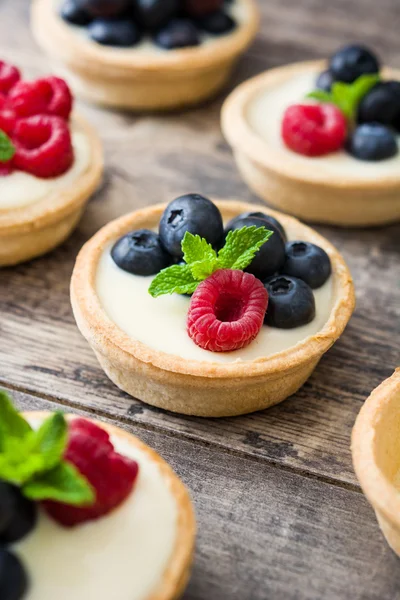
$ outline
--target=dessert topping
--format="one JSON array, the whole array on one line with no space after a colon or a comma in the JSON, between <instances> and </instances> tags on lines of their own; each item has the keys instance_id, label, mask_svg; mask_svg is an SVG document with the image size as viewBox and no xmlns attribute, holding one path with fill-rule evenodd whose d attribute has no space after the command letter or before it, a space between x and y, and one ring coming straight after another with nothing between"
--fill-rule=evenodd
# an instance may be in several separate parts
<instances>
[{"instance_id":1,"label":"dessert topping","mask_svg":"<svg viewBox=\"0 0 400 600\"><path fill-rule=\"evenodd\" d=\"M325 250L316 245L309 242L301 241L291 241L286 244L286 256L283 268L281 273L301 279L305 282L313 289L320 288L329 278L331 274L331 263L328 255Z\"/></svg>"},{"instance_id":2,"label":"dessert topping","mask_svg":"<svg viewBox=\"0 0 400 600\"><path fill-rule=\"evenodd\" d=\"M269 300L268 309L265 315L265 322L268 326L284 329L290 329L302 326L311 322L315 317L315 299L312 290L305 282L300 279L286 275L278 275L269 279L264 283L269 296Z\"/></svg>"},{"instance_id":3,"label":"dessert topping","mask_svg":"<svg viewBox=\"0 0 400 600\"><path fill-rule=\"evenodd\" d=\"M159 237L155 232L145 229L133 231L120 238L114 245L111 251L111 256L118 267L130 273L143 276L155 275L171 264L172 258L164 249L161 245Z\"/></svg>"},{"instance_id":4,"label":"dessert topping","mask_svg":"<svg viewBox=\"0 0 400 600\"><path fill-rule=\"evenodd\" d=\"M378 161L388 159L394 156L398 153L398 144L393 130L386 126L379 123L365 123L358 126L351 135L348 141L347 148L351 155L361 160L368 161Z\"/></svg>"},{"instance_id":5,"label":"dessert topping","mask_svg":"<svg viewBox=\"0 0 400 600\"><path fill-rule=\"evenodd\" d=\"M13 87L19 81L20 77L20 72L16 67L5 62L0 60L0 94L7 95Z\"/></svg>"},{"instance_id":6,"label":"dessert topping","mask_svg":"<svg viewBox=\"0 0 400 600\"><path fill-rule=\"evenodd\" d=\"M14 554L3 548L0 548L0 596L1 600L21 600L25 595L28 588L28 577L24 567L18 557Z\"/></svg>"},{"instance_id":7,"label":"dessert topping","mask_svg":"<svg viewBox=\"0 0 400 600\"><path fill-rule=\"evenodd\" d=\"M330 61L329 68L335 80L344 82L351 83L361 76L367 74L375 74L379 73L380 67L378 59L371 50L365 47L357 45L349 45L342 48L333 55Z\"/></svg>"}]
</instances>

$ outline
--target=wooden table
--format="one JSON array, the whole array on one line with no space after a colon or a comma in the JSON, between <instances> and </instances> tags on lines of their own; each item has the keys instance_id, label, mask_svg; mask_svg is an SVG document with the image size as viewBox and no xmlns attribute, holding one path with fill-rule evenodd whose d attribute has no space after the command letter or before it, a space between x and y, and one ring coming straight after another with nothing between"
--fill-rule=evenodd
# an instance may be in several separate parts
<instances>
[{"instance_id":1,"label":"wooden table","mask_svg":"<svg viewBox=\"0 0 400 600\"><path fill-rule=\"evenodd\" d=\"M75 257L82 244L109 220L143 205L169 200L189 190L212 196L256 201L241 180L218 125L222 97L198 109L168 116L132 116L83 106L79 107L97 126L105 144L107 167L103 186L94 197L76 233L61 248L44 258L0 273L0 382L24 408L61 408L112 421L136 433L168 459L193 493L199 525L197 553L192 578L184 598L192 600L244 600L363 599L390 600L400 597L400 563L382 539L372 511L361 492L352 470L349 446L353 421L367 395L399 365L400 307L400 225L374 230L347 231L325 227L316 228L342 250L353 272L358 293L358 308L341 341L327 354L308 383L293 398L267 411L239 418L212 420L182 417L153 409L122 393L106 378L76 327L70 308L68 288ZM397 0L301 0L262 0L262 31L253 47L241 61L235 83L270 66L329 54L344 42L356 39L372 45L390 65L400 67L400 12ZM0 7L0 56L20 64L29 77L48 72L48 62L38 51L28 29L28 0L2 0Z\"/></svg>"}]
</instances>

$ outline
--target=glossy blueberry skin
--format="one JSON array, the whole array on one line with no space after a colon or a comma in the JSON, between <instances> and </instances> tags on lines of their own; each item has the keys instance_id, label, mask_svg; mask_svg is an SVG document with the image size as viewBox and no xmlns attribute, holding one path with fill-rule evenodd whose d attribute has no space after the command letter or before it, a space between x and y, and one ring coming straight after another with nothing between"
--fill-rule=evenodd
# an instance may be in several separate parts
<instances>
[{"instance_id":1,"label":"glossy blueberry skin","mask_svg":"<svg viewBox=\"0 0 400 600\"><path fill-rule=\"evenodd\" d=\"M31 532L36 525L37 517L37 508L35 503L23 497L18 488L4 482L0 482L0 510L2 514L0 521L0 546L4 546L19 541Z\"/></svg>"},{"instance_id":2,"label":"glossy blueberry skin","mask_svg":"<svg viewBox=\"0 0 400 600\"><path fill-rule=\"evenodd\" d=\"M216 206L208 199L198 194L187 194L176 199L169 204L163 214L160 221L159 232L161 243L166 250L173 256L181 259L183 255L181 247L181 243L187 231L193 234L204 238L214 247L219 247L223 238L223 224L220 212Z\"/></svg>"},{"instance_id":3,"label":"glossy blueberry skin","mask_svg":"<svg viewBox=\"0 0 400 600\"><path fill-rule=\"evenodd\" d=\"M21 600L24 596L28 588L28 579L27 574L20 560L16 556L5 549L0 548L0 596L1 600Z\"/></svg>"},{"instance_id":4,"label":"glossy blueberry skin","mask_svg":"<svg viewBox=\"0 0 400 600\"><path fill-rule=\"evenodd\" d=\"M113 18L122 16L127 11L131 9L131 0L76 0L77 6L94 18Z\"/></svg>"},{"instance_id":5,"label":"glossy blueberry skin","mask_svg":"<svg viewBox=\"0 0 400 600\"><path fill-rule=\"evenodd\" d=\"M331 274L331 263L328 255L323 249L316 245L309 242L299 241L291 241L286 244L286 254L285 263L282 270L282 274L284 274L295 277L304 281L313 289L321 287L329 278Z\"/></svg>"},{"instance_id":6,"label":"glossy blueberry skin","mask_svg":"<svg viewBox=\"0 0 400 600\"><path fill-rule=\"evenodd\" d=\"M269 296L268 306L264 322L267 326L283 329L291 329L305 325L311 322L315 317L316 312L314 295L310 287L303 280L293 277L285 275L277 275L267 280L264 284Z\"/></svg>"},{"instance_id":7,"label":"glossy blueberry skin","mask_svg":"<svg viewBox=\"0 0 400 600\"><path fill-rule=\"evenodd\" d=\"M227 14L223 11L217 11L200 19L198 22L200 28L210 34L219 35L226 34L232 31L236 26L236 22Z\"/></svg>"},{"instance_id":8,"label":"glossy blueberry skin","mask_svg":"<svg viewBox=\"0 0 400 600\"><path fill-rule=\"evenodd\" d=\"M351 83L363 74L374 74L379 72L380 68L379 62L376 56L366 47L355 45L349 45L341 49L332 56L329 67L332 74L335 80L344 82Z\"/></svg>"},{"instance_id":9,"label":"glossy blueberry skin","mask_svg":"<svg viewBox=\"0 0 400 600\"><path fill-rule=\"evenodd\" d=\"M190 19L171 19L168 24L157 32L153 39L155 44L167 50L181 48L198 46L201 42L198 30L195 24Z\"/></svg>"},{"instance_id":10,"label":"glossy blueberry skin","mask_svg":"<svg viewBox=\"0 0 400 600\"><path fill-rule=\"evenodd\" d=\"M259 227L265 227L269 230L273 231L273 234L265 244L263 244L250 264L245 270L253 275L262 281L280 271L284 263L285 257L285 243L279 231L271 222L255 217L238 218L231 226L231 230L254 226Z\"/></svg>"},{"instance_id":11,"label":"glossy blueberry skin","mask_svg":"<svg viewBox=\"0 0 400 600\"><path fill-rule=\"evenodd\" d=\"M395 134L393 130L385 126L378 123L365 123L357 127L349 139L347 145L347 149L350 154L356 158L366 161L379 161L391 158L398 153L398 146Z\"/></svg>"},{"instance_id":12,"label":"glossy blueberry skin","mask_svg":"<svg viewBox=\"0 0 400 600\"><path fill-rule=\"evenodd\" d=\"M335 80L330 70L328 70L321 72L318 76L316 82L316 87L321 90L328 92L330 92L333 84Z\"/></svg>"},{"instance_id":13,"label":"glossy blueberry skin","mask_svg":"<svg viewBox=\"0 0 400 600\"><path fill-rule=\"evenodd\" d=\"M400 82L394 81L386 81L378 84L364 97L359 106L358 113L358 123L375 122L390 126L395 126L397 122L400 122Z\"/></svg>"},{"instance_id":14,"label":"glossy blueberry skin","mask_svg":"<svg viewBox=\"0 0 400 600\"><path fill-rule=\"evenodd\" d=\"M179 11L179 0L133 0L133 14L136 21L142 28L150 31L154 31L166 25L170 19L177 16Z\"/></svg>"},{"instance_id":15,"label":"glossy blueberry skin","mask_svg":"<svg viewBox=\"0 0 400 600\"><path fill-rule=\"evenodd\" d=\"M139 30L132 20L126 19L111 20L101 19L95 19L88 27L88 32L91 39L96 42L102 45L121 47L131 47L137 44L141 38Z\"/></svg>"},{"instance_id":16,"label":"glossy blueberry skin","mask_svg":"<svg viewBox=\"0 0 400 600\"><path fill-rule=\"evenodd\" d=\"M255 211L251 212L246 212L241 214L230 221L227 225L225 231L226 235L233 227L233 226L238 220L249 217L253 217L260 218L266 220L269 224L273 226L278 230L285 242L286 242L287 238L286 233L283 227L279 221L274 217L260 211Z\"/></svg>"},{"instance_id":17,"label":"glossy blueberry skin","mask_svg":"<svg viewBox=\"0 0 400 600\"><path fill-rule=\"evenodd\" d=\"M146 276L155 275L171 264L172 259L161 245L159 236L155 232L144 229L130 232L119 239L114 245L111 251L111 255L116 265L123 270L135 275Z\"/></svg>"},{"instance_id":18,"label":"glossy blueberry skin","mask_svg":"<svg viewBox=\"0 0 400 600\"><path fill-rule=\"evenodd\" d=\"M62 19L72 24L80 26L85 26L89 24L92 18L88 13L79 6L78 0L65 0L62 5L60 11L60 15Z\"/></svg>"}]
</instances>

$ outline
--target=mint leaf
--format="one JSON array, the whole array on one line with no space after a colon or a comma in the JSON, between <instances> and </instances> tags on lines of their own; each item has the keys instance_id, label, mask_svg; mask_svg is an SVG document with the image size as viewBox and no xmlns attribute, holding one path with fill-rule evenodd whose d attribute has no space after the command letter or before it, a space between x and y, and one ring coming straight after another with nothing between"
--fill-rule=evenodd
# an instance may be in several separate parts
<instances>
[{"instance_id":1,"label":"mint leaf","mask_svg":"<svg viewBox=\"0 0 400 600\"><path fill-rule=\"evenodd\" d=\"M89 483L79 472L73 465L67 462L62 462L51 470L34 478L22 487L22 492L24 496L34 501L51 500L77 506L92 505L96 498L95 491Z\"/></svg>"},{"instance_id":2,"label":"mint leaf","mask_svg":"<svg viewBox=\"0 0 400 600\"><path fill-rule=\"evenodd\" d=\"M4 391L0 389L0 452L1 450L6 438L11 437L21 439L25 437L32 429L28 422L22 417L13 405L11 397Z\"/></svg>"},{"instance_id":3,"label":"mint leaf","mask_svg":"<svg viewBox=\"0 0 400 600\"><path fill-rule=\"evenodd\" d=\"M15 154L16 149L11 140L6 133L0 130L0 162L7 162L13 158Z\"/></svg>"},{"instance_id":4,"label":"mint leaf","mask_svg":"<svg viewBox=\"0 0 400 600\"><path fill-rule=\"evenodd\" d=\"M161 271L153 280L148 290L151 296L155 298L167 294L179 293L180 294L189 294L194 292L199 282L194 279L190 267L187 265L174 265Z\"/></svg>"},{"instance_id":5,"label":"mint leaf","mask_svg":"<svg viewBox=\"0 0 400 600\"><path fill-rule=\"evenodd\" d=\"M195 280L202 281L214 272L217 260L217 254L210 244L203 238L198 235L194 235L186 231L182 244L183 258L189 267Z\"/></svg>"},{"instance_id":6,"label":"mint leaf","mask_svg":"<svg viewBox=\"0 0 400 600\"><path fill-rule=\"evenodd\" d=\"M327 103L331 103L333 101L331 93L321 90L316 90L306 95L308 96L305 97Z\"/></svg>"},{"instance_id":7,"label":"mint leaf","mask_svg":"<svg viewBox=\"0 0 400 600\"><path fill-rule=\"evenodd\" d=\"M65 451L67 443L68 429L67 423L62 412L56 412L47 419L35 433L35 441L33 451L41 455L44 469L49 470L53 468L61 461Z\"/></svg>"},{"instance_id":8,"label":"mint leaf","mask_svg":"<svg viewBox=\"0 0 400 600\"><path fill-rule=\"evenodd\" d=\"M263 227L250 226L252 227L244 227L238 230L229 231L225 245L220 251L218 255L218 262L219 268L237 269L242 270L250 264L257 252L265 242L266 243L273 234L273 232Z\"/></svg>"}]
</instances>

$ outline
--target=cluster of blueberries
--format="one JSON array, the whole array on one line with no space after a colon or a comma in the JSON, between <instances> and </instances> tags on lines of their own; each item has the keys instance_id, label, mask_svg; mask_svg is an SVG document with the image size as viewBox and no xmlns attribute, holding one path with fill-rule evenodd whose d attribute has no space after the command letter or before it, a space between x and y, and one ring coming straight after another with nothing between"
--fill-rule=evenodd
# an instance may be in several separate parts
<instances>
[{"instance_id":1,"label":"cluster of blueberries","mask_svg":"<svg viewBox=\"0 0 400 600\"><path fill-rule=\"evenodd\" d=\"M139 43L144 35L149 35L156 45L165 49L172 49L197 46L201 43L203 33L216 35L225 34L233 30L236 24L225 8L234 0L64 0L60 13L63 19L69 23L87 28L88 36L99 44L122 47L132 47Z\"/></svg>"},{"instance_id":2,"label":"cluster of blueberries","mask_svg":"<svg viewBox=\"0 0 400 600\"><path fill-rule=\"evenodd\" d=\"M269 303L265 318L265 324L282 329L289 329L305 325L315 318L315 298L312 290L321 287L331 275L331 265L329 257L323 249L311 243L303 241L287 241L286 233L280 222L273 217L262 212L250 212L241 214L228 223L225 229L220 211L209 199L197 194L190 194L177 198L168 205L161 218L158 233L145 229L130 232L116 241L111 251L111 256L118 267L134 275L148 276L157 274L160 270L183 260L181 244L186 231L206 239L217 250L221 248L229 231L253 226L265 227L274 233L260 249L246 270L263 282L269 294Z\"/></svg>"},{"instance_id":3,"label":"cluster of blueberries","mask_svg":"<svg viewBox=\"0 0 400 600\"><path fill-rule=\"evenodd\" d=\"M36 525L37 517L37 505L23 496L18 488L4 482L0 481L0 600L20 600L25 594L29 584L27 574L23 565L17 556L10 551L8 547L26 537Z\"/></svg>"},{"instance_id":4,"label":"cluster of blueberries","mask_svg":"<svg viewBox=\"0 0 400 600\"><path fill-rule=\"evenodd\" d=\"M400 130L400 81L381 81L374 86L364 97L358 106L356 127L350 136L347 145L347 149L351 155L362 160L378 161L390 158L396 155L399 150L397 140ZM380 62L374 53L367 48L356 45L350 45L343 48L331 57L328 70L321 73L317 80L317 87L327 92L331 91L333 83L337 81L348 83L354 83L360 76L368 74L380 74Z\"/></svg>"}]
</instances>

